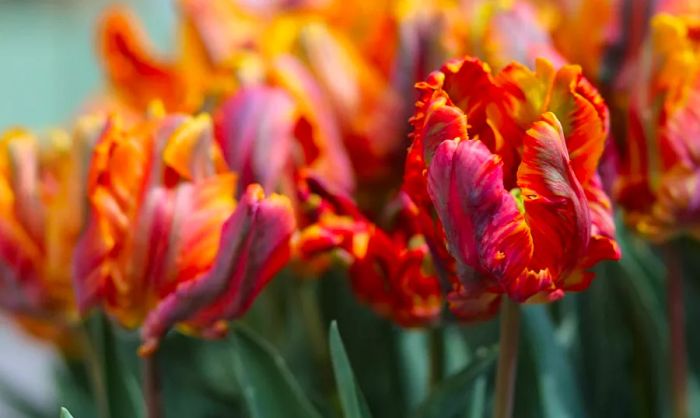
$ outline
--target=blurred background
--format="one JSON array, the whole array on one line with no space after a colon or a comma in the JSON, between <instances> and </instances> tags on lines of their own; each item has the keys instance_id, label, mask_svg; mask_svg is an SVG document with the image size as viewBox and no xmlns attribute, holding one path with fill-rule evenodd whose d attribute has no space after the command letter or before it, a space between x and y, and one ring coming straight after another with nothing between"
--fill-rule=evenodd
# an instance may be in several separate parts
<instances>
[{"instance_id":1,"label":"blurred background","mask_svg":"<svg viewBox=\"0 0 700 418\"><path fill-rule=\"evenodd\" d=\"M0 131L16 125L42 130L68 123L86 99L100 89L102 83L99 66L95 56L93 41L97 19L103 9L109 4L128 3L145 23L144 27L159 50L166 54L172 43L174 27L174 10L172 0L133 0L129 1L91 0L0 0ZM7 398L21 394L37 405L53 406L56 397L53 377L55 360L50 346L34 340L17 330L9 319L0 318L0 346L3 352L0 361L0 413L1 418L15 418L21 416L7 406Z\"/></svg>"},{"instance_id":2,"label":"blurred background","mask_svg":"<svg viewBox=\"0 0 700 418\"><path fill-rule=\"evenodd\" d=\"M110 4L128 3L144 22L144 27L157 47L166 54L171 44L174 27L174 9L172 0L131 0L127 1L105 0L0 0L0 90L2 94L0 101L0 130L18 124L37 129L49 128L68 121L87 97L101 86L100 72L95 58L93 42L96 22L101 10Z\"/></svg>"}]
</instances>

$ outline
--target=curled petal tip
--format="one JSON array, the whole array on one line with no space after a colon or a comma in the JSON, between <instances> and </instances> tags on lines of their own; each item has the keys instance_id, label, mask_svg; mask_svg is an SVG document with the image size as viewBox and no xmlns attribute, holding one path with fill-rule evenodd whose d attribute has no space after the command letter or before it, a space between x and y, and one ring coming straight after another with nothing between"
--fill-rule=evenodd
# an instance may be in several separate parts
<instances>
[{"instance_id":1,"label":"curled petal tip","mask_svg":"<svg viewBox=\"0 0 700 418\"><path fill-rule=\"evenodd\" d=\"M144 341L142 345L139 347L138 352L139 356L144 357L149 357L153 355L157 350L159 346L159 339L151 338Z\"/></svg>"}]
</instances>

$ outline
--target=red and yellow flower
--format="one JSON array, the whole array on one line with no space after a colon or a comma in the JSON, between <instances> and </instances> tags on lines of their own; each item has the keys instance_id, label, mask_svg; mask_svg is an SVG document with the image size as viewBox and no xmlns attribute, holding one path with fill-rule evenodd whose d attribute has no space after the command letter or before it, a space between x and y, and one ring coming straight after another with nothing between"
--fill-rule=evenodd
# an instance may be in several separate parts
<instances>
[{"instance_id":1,"label":"red and yellow flower","mask_svg":"<svg viewBox=\"0 0 700 418\"><path fill-rule=\"evenodd\" d=\"M626 221L644 236L657 241L663 241L684 233L700 237L700 203L698 199L700 188L700 115L697 110L700 105L700 14L676 16L661 13L653 19L651 34L640 57L634 79L630 84L627 140L621 151L620 177L616 185L617 200L625 207Z\"/></svg>"},{"instance_id":2,"label":"red and yellow flower","mask_svg":"<svg viewBox=\"0 0 700 418\"><path fill-rule=\"evenodd\" d=\"M117 117L103 118L100 137L93 152L87 183L89 206L88 225L78 244L73 258L76 291L81 311L98 304L125 327L136 327L142 324L143 354L152 352L168 329L177 324L183 329L206 336L215 336L225 331L226 321L241 316L264 286L285 263L289 256L289 239L296 225L288 199L274 194L265 198L260 185L250 185L236 202L236 175L227 168L212 134L212 125L208 116L162 115L158 114L134 125L124 123Z\"/></svg>"},{"instance_id":3,"label":"red and yellow flower","mask_svg":"<svg viewBox=\"0 0 700 418\"><path fill-rule=\"evenodd\" d=\"M619 258L619 250L615 241L610 202L601 188L596 168L605 144L608 128L607 108L598 93L582 76L580 67L567 65L557 71L547 60L538 60L535 72L515 62L493 76L487 64L468 58L450 62L417 85L422 95L413 118L414 132L406 168L405 189L425 212L434 212L445 235L445 243L451 257L445 263L451 266L453 290L449 297L453 313L465 319L485 318L494 313L503 294L519 302L551 301L562 297L565 291L583 290L594 276L588 269L601 260Z\"/></svg>"},{"instance_id":4,"label":"red and yellow flower","mask_svg":"<svg viewBox=\"0 0 700 418\"><path fill-rule=\"evenodd\" d=\"M323 257L332 252L339 253L349 267L348 272L353 290L358 297L380 314L404 326L426 325L439 320L442 306L440 283L431 262L430 250L421 233L420 213L407 195L402 195L397 199L395 212L392 217L394 222L388 231L369 221L359 210L351 199L340 191L334 191L320 179L308 176L300 180L300 201L304 208L306 226L301 229L296 246L300 258L308 263L317 262L319 257Z\"/></svg>"},{"instance_id":5,"label":"red and yellow flower","mask_svg":"<svg viewBox=\"0 0 700 418\"><path fill-rule=\"evenodd\" d=\"M77 124L73 136L59 130L41 138L21 129L11 129L0 137L0 295L0 307L13 316L30 332L49 339L60 340L78 318L71 283L70 262L75 244L83 226L85 171L91 148L97 135L95 120L83 117Z\"/></svg>"}]
</instances>

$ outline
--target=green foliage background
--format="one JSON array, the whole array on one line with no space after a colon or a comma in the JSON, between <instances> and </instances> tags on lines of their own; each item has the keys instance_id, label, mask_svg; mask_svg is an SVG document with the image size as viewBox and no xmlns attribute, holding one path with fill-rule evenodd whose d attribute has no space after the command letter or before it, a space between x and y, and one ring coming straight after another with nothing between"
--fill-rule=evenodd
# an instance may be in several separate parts
<instances>
[{"instance_id":1,"label":"green foliage background","mask_svg":"<svg viewBox=\"0 0 700 418\"><path fill-rule=\"evenodd\" d=\"M288 269L277 278L226 340L203 341L171 333L158 358L162 372L165 417L199 417L304 418L327 417L360 418L480 418L491 416L498 334L498 320L472 325L451 323L429 330L405 330L381 319L355 300L340 269L314 281L301 281ZM562 301L549 305L522 305L521 338L514 416L519 418L670 417L669 377L665 293L665 267L660 248L651 247L618 225L625 258L620 262L600 265L597 278L587 292L567 295ZM142 411L139 384L140 365L136 354L137 336L112 327L104 318L94 317L87 324L92 339L100 348L111 417L141 417ZM682 241L672 244L683 260L685 285L692 417L700 416L700 389L697 383L700 341L693 325L700 312L694 301L700 297L698 243ZM68 407L76 418L98 416L84 364L70 362L58 372L62 404ZM55 411L32 411L32 417L56 416Z\"/></svg>"}]
</instances>

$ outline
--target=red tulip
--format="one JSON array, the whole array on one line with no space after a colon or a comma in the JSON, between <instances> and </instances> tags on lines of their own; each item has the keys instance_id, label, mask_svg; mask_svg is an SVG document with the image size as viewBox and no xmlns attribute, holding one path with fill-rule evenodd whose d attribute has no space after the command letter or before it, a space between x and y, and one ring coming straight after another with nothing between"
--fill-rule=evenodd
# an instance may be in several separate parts
<instances>
[{"instance_id":1,"label":"red tulip","mask_svg":"<svg viewBox=\"0 0 700 418\"><path fill-rule=\"evenodd\" d=\"M511 64L493 77L487 65L473 59L449 63L418 86L423 95L413 120L415 130L407 164L405 187L426 212L434 211L445 233L445 241L451 257L446 263L454 263L450 304L455 314L468 320L493 315L503 294L519 302L546 301L561 298L565 291L585 289L594 275L588 269L601 260L619 258L609 200L601 188L596 169L607 134L607 110L599 95L581 75L579 67L565 66L556 71L548 61L539 60L535 72L517 64Z\"/></svg>"}]
</instances>

